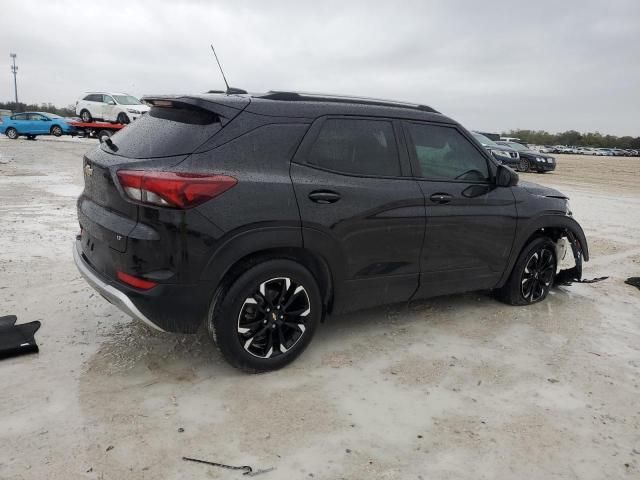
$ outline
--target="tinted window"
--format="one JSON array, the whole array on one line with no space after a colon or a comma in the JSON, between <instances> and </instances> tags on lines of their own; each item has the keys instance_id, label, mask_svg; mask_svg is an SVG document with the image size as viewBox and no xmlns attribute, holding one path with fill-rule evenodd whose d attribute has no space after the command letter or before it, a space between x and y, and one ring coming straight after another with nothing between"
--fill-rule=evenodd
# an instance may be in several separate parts
<instances>
[{"instance_id":1,"label":"tinted window","mask_svg":"<svg viewBox=\"0 0 640 480\"><path fill-rule=\"evenodd\" d=\"M395 137L392 124L387 121L348 119L328 119L323 124L320 132L309 154L308 162L319 167L341 172L366 175L385 176L400 176L400 167Z\"/></svg>"},{"instance_id":2,"label":"tinted window","mask_svg":"<svg viewBox=\"0 0 640 480\"><path fill-rule=\"evenodd\" d=\"M98 94L91 94L84 98L86 99L84 100L98 102L102 102L102 95Z\"/></svg>"},{"instance_id":3,"label":"tinted window","mask_svg":"<svg viewBox=\"0 0 640 480\"><path fill-rule=\"evenodd\" d=\"M27 119L27 115L25 114L17 114L10 117L14 120L25 120Z\"/></svg>"},{"instance_id":4,"label":"tinted window","mask_svg":"<svg viewBox=\"0 0 640 480\"><path fill-rule=\"evenodd\" d=\"M487 162L474 146L455 128L423 124L409 123L409 130L421 177L433 179L446 180L489 181L489 172Z\"/></svg>"},{"instance_id":5,"label":"tinted window","mask_svg":"<svg viewBox=\"0 0 640 480\"><path fill-rule=\"evenodd\" d=\"M221 126L219 117L213 112L196 108L188 108L183 108L152 107L149 113L143 116L120 131L111 138L118 150L114 151L103 144L102 149L107 152L132 158L149 158L189 154L220 130Z\"/></svg>"},{"instance_id":6,"label":"tinted window","mask_svg":"<svg viewBox=\"0 0 640 480\"><path fill-rule=\"evenodd\" d=\"M42 115L34 113L30 114L28 114L28 120L43 120L44 118Z\"/></svg>"}]
</instances>

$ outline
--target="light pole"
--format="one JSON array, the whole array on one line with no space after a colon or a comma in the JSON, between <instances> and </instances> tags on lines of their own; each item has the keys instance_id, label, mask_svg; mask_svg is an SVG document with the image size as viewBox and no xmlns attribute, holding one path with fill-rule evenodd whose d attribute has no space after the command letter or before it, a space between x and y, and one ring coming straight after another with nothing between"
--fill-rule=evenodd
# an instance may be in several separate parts
<instances>
[{"instance_id":1,"label":"light pole","mask_svg":"<svg viewBox=\"0 0 640 480\"><path fill-rule=\"evenodd\" d=\"M11 70L13 74L14 78L14 85L15 99L16 109L18 108L18 104L17 83L17 74L18 68L16 65L16 59L17 55L15 53L11 53L10 56L11 57L13 61L13 65L11 66Z\"/></svg>"}]
</instances>

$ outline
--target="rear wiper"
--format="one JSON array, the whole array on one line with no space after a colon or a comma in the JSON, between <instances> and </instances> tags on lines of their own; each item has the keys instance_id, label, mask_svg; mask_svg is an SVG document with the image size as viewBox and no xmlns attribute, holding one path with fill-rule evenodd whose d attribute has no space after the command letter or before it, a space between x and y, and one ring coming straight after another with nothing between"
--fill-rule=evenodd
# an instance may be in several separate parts
<instances>
[{"instance_id":1,"label":"rear wiper","mask_svg":"<svg viewBox=\"0 0 640 480\"><path fill-rule=\"evenodd\" d=\"M117 152L119 149L110 138L106 138L103 142L105 144L109 147L112 151Z\"/></svg>"}]
</instances>

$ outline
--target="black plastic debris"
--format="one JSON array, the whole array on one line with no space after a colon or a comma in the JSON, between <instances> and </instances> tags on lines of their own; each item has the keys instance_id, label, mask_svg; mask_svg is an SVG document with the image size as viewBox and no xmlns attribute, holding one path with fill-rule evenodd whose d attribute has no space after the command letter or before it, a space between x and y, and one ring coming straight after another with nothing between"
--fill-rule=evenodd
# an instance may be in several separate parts
<instances>
[{"instance_id":1,"label":"black plastic debris","mask_svg":"<svg viewBox=\"0 0 640 480\"><path fill-rule=\"evenodd\" d=\"M35 340L34 335L41 326L40 321L35 321L19 325L15 325L18 318L14 315L0 317L0 359L32 353L38 353L39 349Z\"/></svg>"},{"instance_id":2,"label":"black plastic debris","mask_svg":"<svg viewBox=\"0 0 640 480\"><path fill-rule=\"evenodd\" d=\"M250 466L236 466L219 463L210 461L187 457L181 457L185 461L195 462L229 470L242 471L242 475L248 476L252 477L275 470L275 467L259 470L255 470Z\"/></svg>"},{"instance_id":3,"label":"black plastic debris","mask_svg":"<svg viewBox=\"0 0 640 480\"><path fill-rule=\"evenodd\" d=\"M625 282L626 284L637 287L639 290L640 288L640 277L629 277Z\"/></svg>"}]
</instances>

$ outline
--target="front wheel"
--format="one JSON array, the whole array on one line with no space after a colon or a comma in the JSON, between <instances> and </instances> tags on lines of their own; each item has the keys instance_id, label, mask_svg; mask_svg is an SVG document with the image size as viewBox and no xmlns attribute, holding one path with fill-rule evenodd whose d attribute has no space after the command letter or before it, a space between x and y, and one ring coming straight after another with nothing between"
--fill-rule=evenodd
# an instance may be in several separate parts
<instances>
[{"instance_id":1,"label":"front wheel","mask_svg":"<svg viewBox=\"0 0 640 480\"><path fill-rule=\"evenodd\" d=\"M212 312L208 320L208 329L225 359L233 366L248 372L255 373L275 370L288 364L301 354L310 342L323 313L323 309L320 292L314 276L302 265L287 259L271 259L253 266L228 285L222 287L214 297Z\"/></svg>"},{"instance_id":2,"label":"front wheel","mask_svg":"<svg viewBox=\"0 0 640 480\"><path fill-rule=\"evenodd\" d=\"M504 302L513 305L527 305L539 302L546 298L554 282L557 264L555 244L547 237L536 237L522 251L506 284L496 292L499 299Z\"/></svg>"},{"instance_id":3,"label":"front wheel","mask_svg":"<svg viewBox=\"0 0 640 480\"><path fill-rule=\"evenodd\" d=\"M130 120L126 113L120 113L117 117L117 123L125 125L130 123Z\"/></svg>"},{"instance_id":4,"label":"front wheel","mask_svg":"<svg viewBox=\"0 0 640 480\"><path fill-rule=\"evenodd\" d=\"M16 129L12 127L9 127L5 132L6 136L11 139L17 139L18 137L18 133Z\"/></svg>"},{"instance_id":5,"label":"front wheel","mask_svg":"<svg viewBox=\"0 0 640 480\"><path fill-rule=\"evenodd\" d=\"M53 125L50 131L50 133L53 135L57 137L59 137L63 135L63 131L61 127L57 125Z\"/></svg>"}]
</instances>

